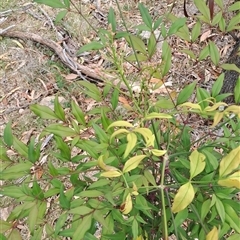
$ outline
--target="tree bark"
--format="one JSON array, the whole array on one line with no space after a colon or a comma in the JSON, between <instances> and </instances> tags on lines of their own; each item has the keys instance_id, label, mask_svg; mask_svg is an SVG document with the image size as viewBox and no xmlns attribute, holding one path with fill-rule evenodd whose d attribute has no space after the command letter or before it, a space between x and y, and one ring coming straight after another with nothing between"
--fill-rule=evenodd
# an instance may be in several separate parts
<instances>
[{"instance_id":1,"label":"tree bark","mask_svg":"<svg viewBox=\"0 0 240 240\"><path fill-rule=\"evenodd\" d=\"M221 91L221 93L234 93L234 89L236 85L238 79L240 75L237 71L230 70L226 70L224 71L225 75L223 85ZM234 47L234 48L231 53L227 62L229 64L235 64L239 69L240 67L240 54L239 50L240 46L240 40L239 38ZM224 101L228 103L234 103L234 95L227 97ZM240 89L239 90L240 92Z\"/></svg>"}]
</instances>

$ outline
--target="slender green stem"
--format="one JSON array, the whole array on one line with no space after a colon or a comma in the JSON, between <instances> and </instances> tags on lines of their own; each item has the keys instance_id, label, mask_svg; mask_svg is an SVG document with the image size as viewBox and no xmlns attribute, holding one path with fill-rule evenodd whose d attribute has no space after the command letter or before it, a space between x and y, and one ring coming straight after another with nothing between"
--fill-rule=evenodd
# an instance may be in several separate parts
<instances>
[{"instance_id":1,"label":"slender green stem","mask_svg":"<svg viewBox=\"0 0 240 240\"><path fill-rule=\"evenodd\" d=\"M168 158L166 154L163 158L162 169L161 180L160 184L161 188L160 188L162 204L162 208L163 224L163 239L166 240L168 239L168 227L166 215L166 206L165 201L164 188L165 188L164 184L165 172L166 164L168 160Z\"/></svg>"},{"instance_id":2,"label":"slender green stem","mask_svg":"<svg viewBox=\"0 0 240 240\"><path fill-rule=\"evenodd\" d=\"M177 240L179 239L177 227L174 220L174 216L172 211L170 211L173 224L175 234L174 234ZM171 203L169 195L167 191L165 191L166 197L167 197L168 205L169 206L171 206Z\"/></svg>"}]
</instances>

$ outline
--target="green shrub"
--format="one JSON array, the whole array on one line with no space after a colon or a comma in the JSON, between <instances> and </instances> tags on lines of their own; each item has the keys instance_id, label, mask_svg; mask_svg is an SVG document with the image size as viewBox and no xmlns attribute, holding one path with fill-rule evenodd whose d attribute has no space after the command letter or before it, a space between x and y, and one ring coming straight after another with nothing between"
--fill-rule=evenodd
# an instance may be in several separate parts
<instances>
[{"instance_id":1,"label":"green shrub","mask_svg":"<svg viewBox=\"0 0 240 240\"><path fill-rule=\"evenodd\" d=\"M108 18L111 30L99 30L100 41L82 47L79 51L107 48L120 82L118 86L114 86L108 81L102 91L90 82L79 82L86 95L100 104L86 113L75 101L71 101L71 111L64 111L56 96L53 110L45 106L31 105L31 110L39 117L54 122L43 129L38 142L33 138L27 146L13 135L10 122L5 128L0 150L1 166L0 179L5 182L0 191L2 195L15 199L16 205L6 221L1 220L1 239L22 239L16 225L22 219L27 226L32 239L63 239L67 237L77 240L97 239L96 235L99 231L102 239L167 239L171 235L175 235L176 239L237 239L240 234L239 203L236 199L237 190L240 186L239 106L230 106L220 101L227 95L219 95L223 80L223 74L218 77L210 92L197 86L195 81L182 89L175 99L171 96L159 97L156 102L149 99L150 91L147 84L152 78L162 79L171 69L171 49L167 42L168 37L174 34L188 41L195 41L200 33L202 21L210 23L209 15L204 15L209 9L200 1L204 5L198 6L202 14L190 34L185 18L179 19L169 13L153 22L147 9L140 3L139 8L144 23L137 29L151 32L147 47L140 36L131 34L127 31L117 33L114 11L110 9ZM124 61L130 62L138 67L141 90L139 97L135 96L122 65ZM206 126L206 134L197 139L191 136L194 126L187 121L190 113L201 119L214 120L211 127ZM219 65L219 54L214 43L210 42L198 56L187 50L185 52L199 61L209 56L214 64ZM152 59L156 51L157 39L153 32L160 28L164 41L162 47L162 62L152 68L148 64ZM132 49L132 55L118 54L114 42L121 37L125 39ZM53 133L53 149L49 156L42 156L41 145L45 138ZM53 7L70 8L69 1L46 1L36 1ZM118 98L121 94L130 99L126 105L120 103ZM224 20L223 15L213 22L218 26ZM121 93L120 84L124 84L128 91ZM187 102L196 93L196 102ZM170 23L169 29L163 24L168 18ZM10 155L9 150L14 151L17 155ZM233 230L235 235L228 236ZM158 82L154 88L160 87Z\"/></svg>"}]
</instances>

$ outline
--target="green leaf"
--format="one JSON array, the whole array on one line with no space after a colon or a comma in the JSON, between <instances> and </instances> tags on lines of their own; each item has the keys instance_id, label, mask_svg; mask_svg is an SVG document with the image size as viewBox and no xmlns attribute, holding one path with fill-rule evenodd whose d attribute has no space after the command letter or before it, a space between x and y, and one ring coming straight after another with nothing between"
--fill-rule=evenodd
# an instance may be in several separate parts
<instances>
[{"instance_id":1,"label":"green leaf","mask_svg":"<svg viewBox=\"0 0 240 240\"><path fill-rule=\"evenodd\" d=\"M185 102L189 99L192 94L194 90L196 85L196 81L193 82L186 86L184 88L179 94L177 98L177 105L179 105Z\"/></svg>"},{"instance_id":2,"label":"green leaf","mask_svg":"<svg viewBox=\"0 0 240 240\"><path fill-rule=\"evenodd\" d=\"M47 5L48 6L55 8L66 8L66 6L59 0L34 0L34 2Z\"/></svg>"},{"instance_id":3,"label":"green leaf","mask_svg":"<svg viewBox=\"0 0 240 240\"><path fill-rule=\"evenodd\" d=\"M225 63L227 64L222 64L220 67L226 70L232 70L237 72L240 73L240 68L239 68L234 64L229 64Z\"/></svg>"},{"instance_id":4,"label":"green leaf","mask_svg":"<svg viewBox=\"0 0 240 240\"><path fill-rule=\"evenodd\" d=\"M139 3L138 7L140 11L140 13L142 17L143 21L146 25L147 26L151 29L152 29L152 19L147 8L141 3Z\"/></svg>"},{"instance_id":5,"label":"green leaf","mask_svg":"<svg viewBox=\"0 0 240 240\"><path fill-rule=\"evenodd\" d=\"M171 49L166 40L163 42L162 49L162 62L163 60L162 75L165 76L167 74L171 67L171 57L172 59Z\"/></svg>"},{"instance_id":6,"label":"green leaf","mask_svg":"<svg viewBox=\"0 0 240 240\"><path fill-rule=\"evenodd\" d=\"M0 239L3 240L8 240L1 232L0 235Z\"/></svg>"},{"instance_id":7,"label":"green leaf","mask_svg":"<svg viewBox=\"0 0 240 240\"><path fill-rule=\"evenodd\" d=\"M13 137L13 146L16 151L21 155L27 158L28 156L28 149L26 145L15 137Z\"/></svg>"},{"instance_id":8,"label":"green leaf","mask_svg":"<svg viewBox=\"0 0 240 240\"><path fill-rule=\"evenodd\" d=\"M90 208L86 206L78 206L80 207L73 208L67 212L69 213L79 215L86 215L90 213L95 211L95 210Z\"/></svg>"},{"instance_id":9,"label":"green leaf","mask_svg":"<svg viewBox=\"0 0 240 240\"><path fill-rule=\"evenodd\" d=\"M63 139L57 136L55 136L55 140L57 145L57 147L60 151L60 154L59 159L63 161L71 161L71 151L68 145L69 144L67 144L62 140ZM56 154L54 152L54 154L57 158L59 154Z\"/></svg>"},{"instance_id":10,"label":"green leaf","mask_svg":"<svg viewBox=\"0 0 240 240\"><path fill-rule=\"evenodd\" d=\"M211 207L210 204L211 206L211 201L210 199L206 199L208 200L204 201L201 207L201 220L203 221L207 215L210 211Z\"/></svg>"},{"instance_id":11,"label":"green leaf","mask_svg":"<svg viewBox=\"0 0 240 240\"><path fill-rule=\"evenodd\" d=\"M237 80L234 90L234 97L235 103L239 104L240 102L240 90L239 92L240 86L240 76Z\"/></svg>"},{"instance_id":12,"label":"green leaf","mask_svg":"<svg viewBox=\"0 0 240 240\"><path fill-rule=\"evenodd\" d=\"M69 210L70 208L70 199L69 201L64 193L64 186L62 185L60 189L60 195L59 200L60 206L64 209L65 209Z\"/></svg>"},{"instance_id":13,"label":"green leaf","mask_svg":"<svg viewBox=\"0 0 240 240\"><path fill-rule=\"evenodd\" d=\"M236 3L230 5L228 9L228 11L236 11L240 10L240 6L238 1L234 2Z\"/></svg>"},{"instance_id":14,"label":"green leaf","mask_svg":"<svg viewBox=\"0 0 240 240\"><path fill-rule=\"evenodd\" d=\"M139 229L138 223L136 219L135 218L132 222L132 229L133 239L137 239L138 235L138 227Z\"/></svg>"},{"instance_id":15,"label":"green leaf","mask_svg":"<svg viewBox=\"0 0 240 240\"><path fill-rule=\"evenodd\" d=\"M147 156L145 155L139 155L135 156L126 161L125 165L124 163L123 173L129 172L130 171L136 168L137 168L137 167L142 160Z\"/></svg>"},{"instance_id":16,"label":"green leaf","mask_svg":"<svg viewBox=\"0 0 240 240\"><path fill-rule=\"evenodd\" d=\"M32 111L38 116L44 119L56 119L58 120L59 118L57 116L49 107L36 104L34 104L30 106L31 111Z\"/></svg>"},{"instance_id":17,"label":"green leaf","mask_svg":"<svg viewBox=\"0 0 240 240\"><path fill-rule=\"evenodd\" d=\"M86 81L78 81L79 84L87 89L87 90L84 91L85 95L86 94L90 97L99 102L101 101L101 94L100 90L96 87L96 85Z\"/></svg>"},{"instance_id":18,"label":"green leaf","mask_svg":"<svg viewBox=\"0 0 240 240\"><path fill-rule=\"evenodd\" d=\"M233 228L236 232L240 233L240 219L236 212L237 211L233 209L230 205L226 204L224 204L225 209L226 213L226 222L228 222L232 229Z\"/></svg>"},{"instance_id":19,"label":"green leaf","mask_svg":"<svg viewBox=\"0 0 240 240\"><path fill-rule=\"evenodd\" d=\"M95 210L93 213L93 218L98 222L105 228L108 228L108 225L104 217L105 216L107 211L104 209L100 209L102 210Z\"/></svg>"},{"instance_id":20,"label":"green leaf","mask_svg":"<svg viewBox=\"0 0 240 240\"><path fill-rule=\"evenodd\" d=\"M219 22L219 29L222 31L220 32L225 32L226 28L226 21L224 17L222 17Z\"/></svg>"},{"instance_id":21,"label":"green leaf","mask_svg":"<svg viewBox=\"0 0 240 240\"><path fill-rule=\"evenodd\" d=\"M222 223L226 222L225 221L225 211L224 206L222 202L219 198L216 198L216 202L215 205L218 213L221 219Z\"/></svg>"},{"instance_id":22,"label":"green leaf","mask_svg":"<svg viewBox=\"0 0 240 240\"><path fill-rule=\"evenodd\" d=\"M156 186L156 182L154 177L152 173L151 174L150 170L146 170L148 169L144 170L144 175L148 181L150 183L154 186Z\"/></svg>"},{"instance_id":23,"label":"green leaf","mask_svg":"<svg viewBox=\"0 0 240 240\"><path fill-rule=\"evenodd\" d=\"M217 24L221 21L222 16L222 12L221 11L217 13L214 17L212 21L212 24L213 26Z\"/></svg>"},{"instance_id":24,"label":"green leaf","mask_svg":"<svg viewBox=\"0 0 240 240\"><path fill-rule=\"evenodd\" d=\"M13 229L8 236L7 240L8 239L9 240L22 240L22 238L20 233L17 229Z\"/></svg>"},{"instance_id":25,"label":"green leaf","mask_svg":"<svg viewBox=\"0 0 240 240\"><path fill-rule=\"evenodd\" d=\"M119 95L119 89L115 88L112 95L111 100L111 102L113 110L115 110L116 109L118 105Z\"/></svg>"},{"instance_id":26,"label":"green leaf","mask_svg":"<svg viewBox=\"0 0 240 240\"><path fill-rule=\"evenodd\" d=\"M184 49L179 51L185 53L191 57L189 58L196 59L196 57L194 53L192 53L194 52L188 49Z\"/></svg>"},{"instance_id":27,"label":"green leaf","mask_svg":"<svg viewBox=\"0 0 240 240\"><path fill-rule=\"evenodd\" d=\"M40 186L37 182L38 181L34 181L33 184L32 190L32 194L35 198L39 200L43 200L44 198L43 190L42 190Z\"/></svg>"},{"instance_id":28,"label":"green leaf","mask_svg":"<svg viewBox=\"0 0 240 240\"><path fill-rule=\"evenodd\" d=\"M198 60L201 61L205 59L209 56L210 52L209 51L209 46L208 45L204 47L201 51L199 55Z\"/></svg>"},{"instance_id":29,"label":"green leaf","mask_svg":"<svg viewBox=\"0 0 240 240\"><path fill-rule=\"evenodd\" d=\"M174 221L177 228L181 226L181 225L188 217L188 209L185 208L185 209L177 213L175 218Z\"/></svg>"},{"instance_id":30,"label":"green leaf","mask_svg":"<svg viewBox=\"0 0 240 240\"><path fill-rule=\"evenodd\" d=\"M68 12L68 10L64 10L60 11L56 16L55 19L55 23L59 23L62 19L63 21L63 19L66 15Z\"/></svg>"},{"instance_id":31,"label":"green leaf","mask_svg":"<svg viewBox=\"0 0 240 240\"><path fill-rule=\"evenodd\" d=\"M34 147L35 143L35 139L36 138L32 137L29 144L28 149L28 159L33 163L34 163L39 159L40 155L40 146L41 148L40 144L37 144L36 150Z\"/></svg>"},{"instance_id":32,"label":"green leaf","mask_svg":"<svg viewBox=\"0 0 240 240\"><path fill-rule=\"evenodd\" d=\"M87 197L91 198L91 197L95 198L93 197L98 197L104 195L101 191L95 190L84 190L86 191L82 191L81 193L75 195L82 197Z\"/></svg>"},{"instance_id":33,"label":"green leaf","mask_svg":"<svg viewBox=\"0 0 240 240\"><path fill-rule=\"evenodd\" d=\"M77 55L87 51L98 50L103 49L105 47L102 43L95 41L93 41L83 46L77 51Z\"/></svg>"},{"instance_id":34,"label":"green leaf","mask_svg":"<svg viewBox=\"0 0 240 240\"><path fill-rule=\"evenodd\" d=\"M168 34L168 36L172 36L171 35L176 33L178 30L184 26L186 22L186 18L177 18L172 24L169 29Z\"/></svg>"},{"instance_id":35,"label":"green leaf","mask_svg":"<svg viewBox=\"0 0 240 240\"><path fill-rule=\"evenodd\" d=\"M220 163L219 174L220 177L226 176L239 167L240 163L240 157L239 159L240 153L240 146L238 146L238 147L234 149L227 155L222 159Z\"/></svg>"},{"instance_id":36,"label":"green leaf","mask_svg":"<svg viewBox=\"0 0 240 240\"><path fill-rule=\"evenodd\" d=\"M13 137L11 127L11 122L8 122L5 128L4 129L3 137L4 141L8 147L11 147L13 143Z\"/></svg>"},{"instance_id":37,"label":"green leaf","mask_svg":"<svg viewBox=\"0 0 240 240\"><path fill-rule=\"evenodd\" d=\"M140 52L145 55L147 55L146 47L144 42L141 40L142 39L132 34L128 35L130 36L125 36L125 38L129 45L134 49Z\"/></svg>"},{"instance_id":38,"label":"green leaf","mask_svg":"<svg viewBox=\"0 0 240 240\"><path fill-rule=\"evenodd\" d=\"M9 186L4 188L0 191L0 195L1 194L4 196L8 196L12 198L18 199L26 195L22 192L21 188L20 188L17 186Z\"/></svg>"},{"instance_id":39,"label":"green leaf","mask_svg":"<svg viewBox=\"0 0 240 240\"><path fill-rule=\"evenodd\" d=\"M209 24L210 22L210 13L209 9L206 4L205 1L201 0L194 0L194 4L195 4L197 8L202 14L207 21Z\"/></svg>"},{"instance_id":40,"label":"green leaf","mask_svg":"<svg viewBox=\"0 0 240 240\"><path fill-rule=\"evenodd\" d=\"M28 223L29 229L31 234L33 234L33 233L35 230L36 225L37 221L38 213L38 208L36 204L34 204L33 208L32 206L28 217Z\"/></svg>"},{"instance_id":41,"label":"green leaf","mask_svg":"<svg viewBox=\"0 0 240 240\"><path fill-rule=\"evenodd\" d=\"M116 32L116 22L115 15L114 11L112 7L110 7L108 15L108 24L111 24L112 30L112 32Z\"/></svg>"},{"instance_id":42,"label":"green leaf","mask_svg":"<svg viewBox=\"0 0 240 240\"><path fill-rule=\"evenodd\" d=\"M70 0L63 0L64 3L67 8L70 8Z\"/></svg>"},{"instance_id":43,"label":"green leaf","mask_svg":"<svg viewBox=\"0 0 240 240\"><path fill-rule=\"evenodd\" d=\"M154 54L156 52L157 46L156 38L154 34L155 33L151 33L150 37L148 41L148 50L149 58L151 58Z\"/></svg>"},{"instance_id":44,"label":"green leaf","mask_svg":"<svg viewBox=\"0 0 240 240\"><path fill-rule=\"evenodd\" d=\"M194 150L189 157L190 161L190 179L194 178L196 176L204 170L206 164L205 159L205 155L201 153L200 153L196 150Z\"/></svg>"},{"instance_id":45,"label":"green leaf","mask_svg":"<svg viewBox=\"0 0 240 240\"><path fill-rule=\"evenodd\" d=\"M58 98L56 95L54 102L54 111L56 115L61 121L65 121L65 114L63 109L60 103L59 102Z\"/></svg>"},{"instance_id":46,"label":"green leaf","mask_svg":"<svg viewBox=\"0 0 240 240\"><path fill-rule=\"evenodd\" d=\"M93 123L92 126L94 130L96 135L100 142L104 142L107 143L109 139L109 138L105 132L97 125Z\"/></svg>"},{"instance_id":47,"label":"green leaf","mask_svg":"<svg viewBox=\"0 0 240 240\"><path fill-rule=\"evenodd\" d=\"M232 17L227 27L227 32L229 32L236 29L237 31L240 27L239 26L240 13L237 13L236 15Z\"/></svg>"},{"instance_id":48,"label":"green leaf","mask_svg":"<svg viewBox=\"0 0 240 240\"><path fill-rule=\"evenodd\" d=\"M126 60L130 62L135 62L137 61L142 62L147 60L148 58L147 56L142 54L143 53L138 53L136 54L132 54L126 57Z\"/></svg>"},{"instance_id":49,"label":"green leaf","mask_svg":"<svg viewBox=\"0 0 240 240\"><path fill-rule=\"evenodd\" d=\"M78 226L75 232L74 232L72 240L76 240L83 239L83 238L85 234L90 228L92 224L92 215L90 214L86 216L82 219L82 220L80 224Z\"/></svg>"},{"instance_id":50,"label":"green leaf","mask_svg":"<svg viewBox=\"0 0 240 240\"><path fill-rule=\"evenodd\" d=\"M239 240L240 238L240 234L236 233L227 238L227 240Z\"/></svg>"},{"instance_id":51,"label":"green leaf","mask_svg":"<svg viewBox=\"0 0 240 240\"><path fill-rule=\"evenodd\" d=\"M217 66L219 62L220 58L219 50L218 49L215 44L211 41L210 40L209 47L210 57L212 61L214 64L215 65Z\"/></svg>"},{"instance_id":52,"label":"green leaf","mask_svg":"<svg viewBox=\"0 0 240 240\"><path fill-rule=\"evenodd\" d=\"M62 126L61 124L51 124L47 126L44 130L45 131L51 133L60 137L72 137L77 135L77 133L71 128Z\"/></svg>"},{"instance_id":53,"label":"green leaf","mask_svg":"<svg viewBox=\"0 0 240 240\"><path fill-rule=\"evenodd\" d=\"M206 89L200 88L198 86L197 91L197 100L199 103L202 109L205 109L208 105L209 103L207 101L203 101L210 98L210 94Z\"/></svg>"},{"instance_id":54,"label":"green leaf","mask_svg":"<svg viewBox=\"0 0 240 240\"><path fill-rule=\"evenodd\" d=\"M155 31L158 27L159 29L160 24L162 23L162 19L164 18L161 17L157 19L154 23L153 30Z\"/></svg>"},{"instance_id":55,"label":"green leaf","mask_svg":"<svg viewBox=\"0 0 240 240\"><path fill-rule=\"evenodd\" d=\"M221 74L214 83L212 87L211 94L214 98L215 97L219 94L221 90L223 85L224 75L225 74Z\"/></svg>"},{"instance_id":56,"label":"green leaf","mask_svg":"<svg viewBox=\"0 0 240 240\"><path fill-rule=\"evenodd\" d=\"M77 121L84 126L86 125L85 117L84 114L77 103L75 101L71 101L72 112Z\"/></svg>"},{"instance_id":57,"label":"green leaf","mask_svg":"<svg viewBox=\"0 0 240 240\"><path fill-rule=\"evenodd\" d=\"M192 42L195 42L199 36L201 32L201 25L200 21L197 21L192 30L191 37Z\"/></svg>"},{"instance_id":58,"label":"green leaf","mask_svg":"<svg viewBox=\"0 0 240 240\"><path fill-rule=\"evenodd\" d=\"M58 217L55 227L55 234L58 235L58 234L61 230L65 223L66 223L68 215L67 213L63 213Z\"/></svg>"},{"instance_id":59,"label":"green leaf","mask_svg":"<svg viewBox=\"0 0 240 240\"><path fill-rule=\"evenodd\" d=\"M0 233L3 233L12 228L12 224L9 223L1 219L0 220L0 227L1 225L0 229Z\"/></svg>"},{"instance_id":60,"label":"green leaf","mask_svg":"<svg viewBox=\"0 0 240 240\"><path fill-rule=\"evenodd\" d=\"M187 182L187 183L181 186L178 191L174 198L173 205L172 204L172 209L173 213L179 212L187 207L193 200L195 193L194 194L194 189L191 183L189 182Z\"/></svg>"}]
</instances>

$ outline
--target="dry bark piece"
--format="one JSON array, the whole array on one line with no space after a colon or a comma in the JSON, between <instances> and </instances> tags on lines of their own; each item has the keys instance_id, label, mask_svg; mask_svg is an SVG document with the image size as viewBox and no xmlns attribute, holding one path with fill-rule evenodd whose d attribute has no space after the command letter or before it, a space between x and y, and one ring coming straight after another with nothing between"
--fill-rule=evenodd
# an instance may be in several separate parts
<instances>
[{"instance_id":1,"label":"dry bark piece","mask_svg":"<svg viewBox=\"0 0 240 240\"><path fill-rule=\"evenodd\" d=\"M238 79L240 75L239 73L233 70L224 70L225 75L223 85L221 92L222 93L234 93L234 89L236 85ZM238 39L228 59L227 63L230 64L235 64L239 69L240 67L240 57L239 53L240 49L240 39ZM228 96L224 101L228 103L234 103L234 96Z\"/></svg>"}]
</instances>

